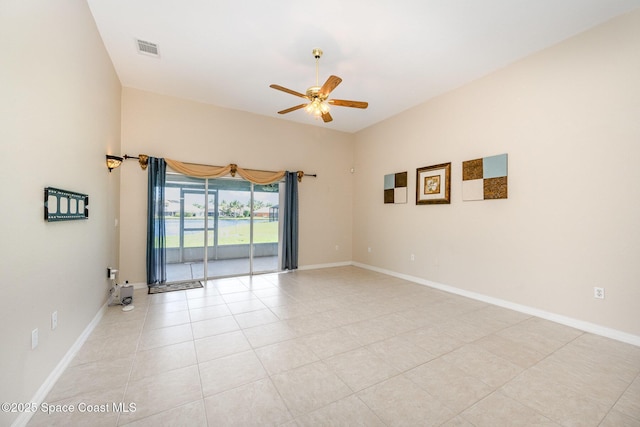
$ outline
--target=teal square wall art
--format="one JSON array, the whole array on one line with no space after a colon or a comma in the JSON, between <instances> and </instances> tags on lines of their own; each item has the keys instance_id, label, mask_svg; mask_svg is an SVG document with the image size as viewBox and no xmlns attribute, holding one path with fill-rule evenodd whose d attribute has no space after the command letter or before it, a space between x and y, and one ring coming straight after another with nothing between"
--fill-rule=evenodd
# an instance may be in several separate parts
<instances>
[{"instance_id":1,"label":"teal square wall art","mask_svg":"<svg viewBox=\"0 0 640 427\"><path fill-rule=\"evenodd\" d=\"M407 204L407 172L399 172L401 173L388 174L384 176L384 204Z\"/></svg>"},{"instance_id":2,"label":"teal square wall art","mask_svg":"<svg viewBox=\"0 0 640 427\"><path fill-rule=\"evenodd\" d=\"M463 201L498 199L504 199L508 198L508 154L501 154L472 160L464 161L462 169L463 173L462 192Z\"/></svg>"}]
</instances>

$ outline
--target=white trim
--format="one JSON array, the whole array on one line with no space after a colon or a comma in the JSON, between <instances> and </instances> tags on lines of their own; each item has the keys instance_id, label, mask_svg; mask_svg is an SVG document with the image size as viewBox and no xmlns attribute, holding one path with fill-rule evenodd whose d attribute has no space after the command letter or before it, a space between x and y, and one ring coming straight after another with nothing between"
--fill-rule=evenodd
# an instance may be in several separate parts
<instances>
[{"instance_id":1,"label":"white trim","mask_svg":"<svg viewBox=\"0 0 640 427\"><path fill-rule=\"evenodd\" d=\"M137 283L130 283L127 285L135 287L134 288L134 290L143 289L147 289L148 287L149 286L145 283L143 282L139 282Z\"/></svg>"},{"instance_id":2,"label":"white trim","mask_svg":"<svg viewBox=\"0 0 640 427\"><path fill-rule=\"evenodd\" d=\"M356 262L353 262L352 265L403 279L419 284L484 302L494 305L531 315L588 332L640 347L640 336L584 321L516 303L446 285L420 278Z\"/></svg>"},{"instance_id":3,"label":"white trim","mask_svg":"<svg viewBox=\"0 0 640 427\"><path fill-rule=\"evenodd\" d=\"M309 270L326 268L330 268L348 266L355 265L350 261L346 261L344 262L331 263L321 264L311 265L299 266L298 270Z\"/></svg>"},{"instance_id":4,"label":"white trim","mask_svg":"<svg viewBox=\"0 0 640 427\"><path fill-rule=\"evenodd\" d=\"M98 311L92 320L83 331L58 364L49 375L30 401L40 406L57 381L64 372L100 321L106 311L108 304L108 300ZM11 425L13 427L23 427L27 425L35 412L22 412Z\"/></svg>"}]
</instances>

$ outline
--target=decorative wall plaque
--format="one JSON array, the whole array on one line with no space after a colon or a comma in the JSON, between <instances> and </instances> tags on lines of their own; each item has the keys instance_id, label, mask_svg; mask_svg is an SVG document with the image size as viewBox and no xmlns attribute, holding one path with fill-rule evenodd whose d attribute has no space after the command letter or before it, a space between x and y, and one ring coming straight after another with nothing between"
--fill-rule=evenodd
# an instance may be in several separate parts
<instances>
[{"instance_id":1,"label":"decorative wall plaque","mask_svg":"<svg viewBox=\"0 0 640 427\"><path fill-rule=\"evenodd\" d=\"M450 204L450 180L451 162L432 166L418 168L416 171L416 205L431 204Z\"/></svg>"},{"instance_id":2,"label":"decorative wall plaque","mask_svg":"<svg viewBox=\"0 0 640 427\"><path fill-rule=\"evenodd\" d=\"M462 168L463 174L462 191L463 201L497 199L504 199L508 198L508 154L502 154L463 162Z\"/></svg>"},{"instance_id":3,"label":"decorative wall plaque","mask_svg":"<svg viewBox=\"0 0 640 427\"><path fill-rule=\"evenodd\" d=\"M399 173L389 174L384 176L384 204L407 204L407 172L401 172Z\"/></svg>"}]
</instances>

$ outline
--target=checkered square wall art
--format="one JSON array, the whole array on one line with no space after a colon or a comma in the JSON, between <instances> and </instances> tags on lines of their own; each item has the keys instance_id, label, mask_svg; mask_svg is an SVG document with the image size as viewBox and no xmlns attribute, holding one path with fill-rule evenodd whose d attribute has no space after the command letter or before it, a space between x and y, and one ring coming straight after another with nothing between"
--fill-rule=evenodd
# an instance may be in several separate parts
<instances>
[{"instance_id":1,"label":"checkered square wall art","mask_svg":"<svg viewBox=\"0 0 640 427\"><path fill-rule=\"evenodd\" d=\"M507 179L508 171L508 154L502 154L463 162L462 173L463 171L462 194L463 201L497 199L506 199L508 196L508 183Z\"/></svg>"},{"instance_id":2,"label":"checkered square wall art","mask_svg":"<svg viewBox=\"0 0 640 427\"><path fill-rule=\"evenodd\" d=\"M384 175L384 204L406 204L408 196L407 181L407 172L402 172L398 173Z\"/></svg>"}]
</instances>

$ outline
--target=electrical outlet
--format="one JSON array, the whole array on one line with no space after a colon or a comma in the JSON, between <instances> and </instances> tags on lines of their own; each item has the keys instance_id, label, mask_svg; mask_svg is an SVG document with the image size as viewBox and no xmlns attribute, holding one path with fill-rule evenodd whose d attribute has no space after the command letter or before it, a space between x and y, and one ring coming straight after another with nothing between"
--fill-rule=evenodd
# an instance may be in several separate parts
<instances>
[{"instance_id":1,"label":"electrical outlet","mask_svg":"<svg viewBox=\"0 0 640 427\"><path fill-rule=\"evenodd\" d=\"M368 251L369 253L373 251L372 250L371 247L368 247Z\"/></svg>"},{"instance_id":2,"label":"electrical outlet","mask_svg":"<svg viewBox=\"0 0 640 427\"><path fill-rule=\"evenodd\" d=\"M58 312L56 311L54 311L51 316L51 329L54 330L57 328L58 322Z\"/></svg>"},{"instance_id":3,"label":"electrical outlet","mask_svg":"<svg viewBox=\"0 0 640 427\"><path fill-rule=\"evenodd\" d=\"M31 331L31 346L32 350L36 348L38 345L38 328L35 329Z\"/></svg>"},{"instance_id":4,"label":"electrical outlet","mask_svg":"<svg viewBox=\"0 0 640 427\"><path fill-rule=\"evenodd\" d=\"M413 254L410 255L410 260L413 261L415 261L415 255Z\"/></svg>"},{"instance_id":5,"label":"electrical outlet","mask_svg":"<svg viewBox=\"0 0 640 427\"><path fill-rule=\"evenodd\" d=\"M599 299L604 299L605 297L605 289L600 287L594 287L594 298Z\"/></svg>"},{"instance_id":6,"label":"electrical outlet","mask_svg":"<svg viewBox=\"0 0 640 427\"><path fill-rule=\"evenodd\" d=\"M339 251L339 245L335 245L335 250L338 251Z\"/></svg>"}]
</instances>

